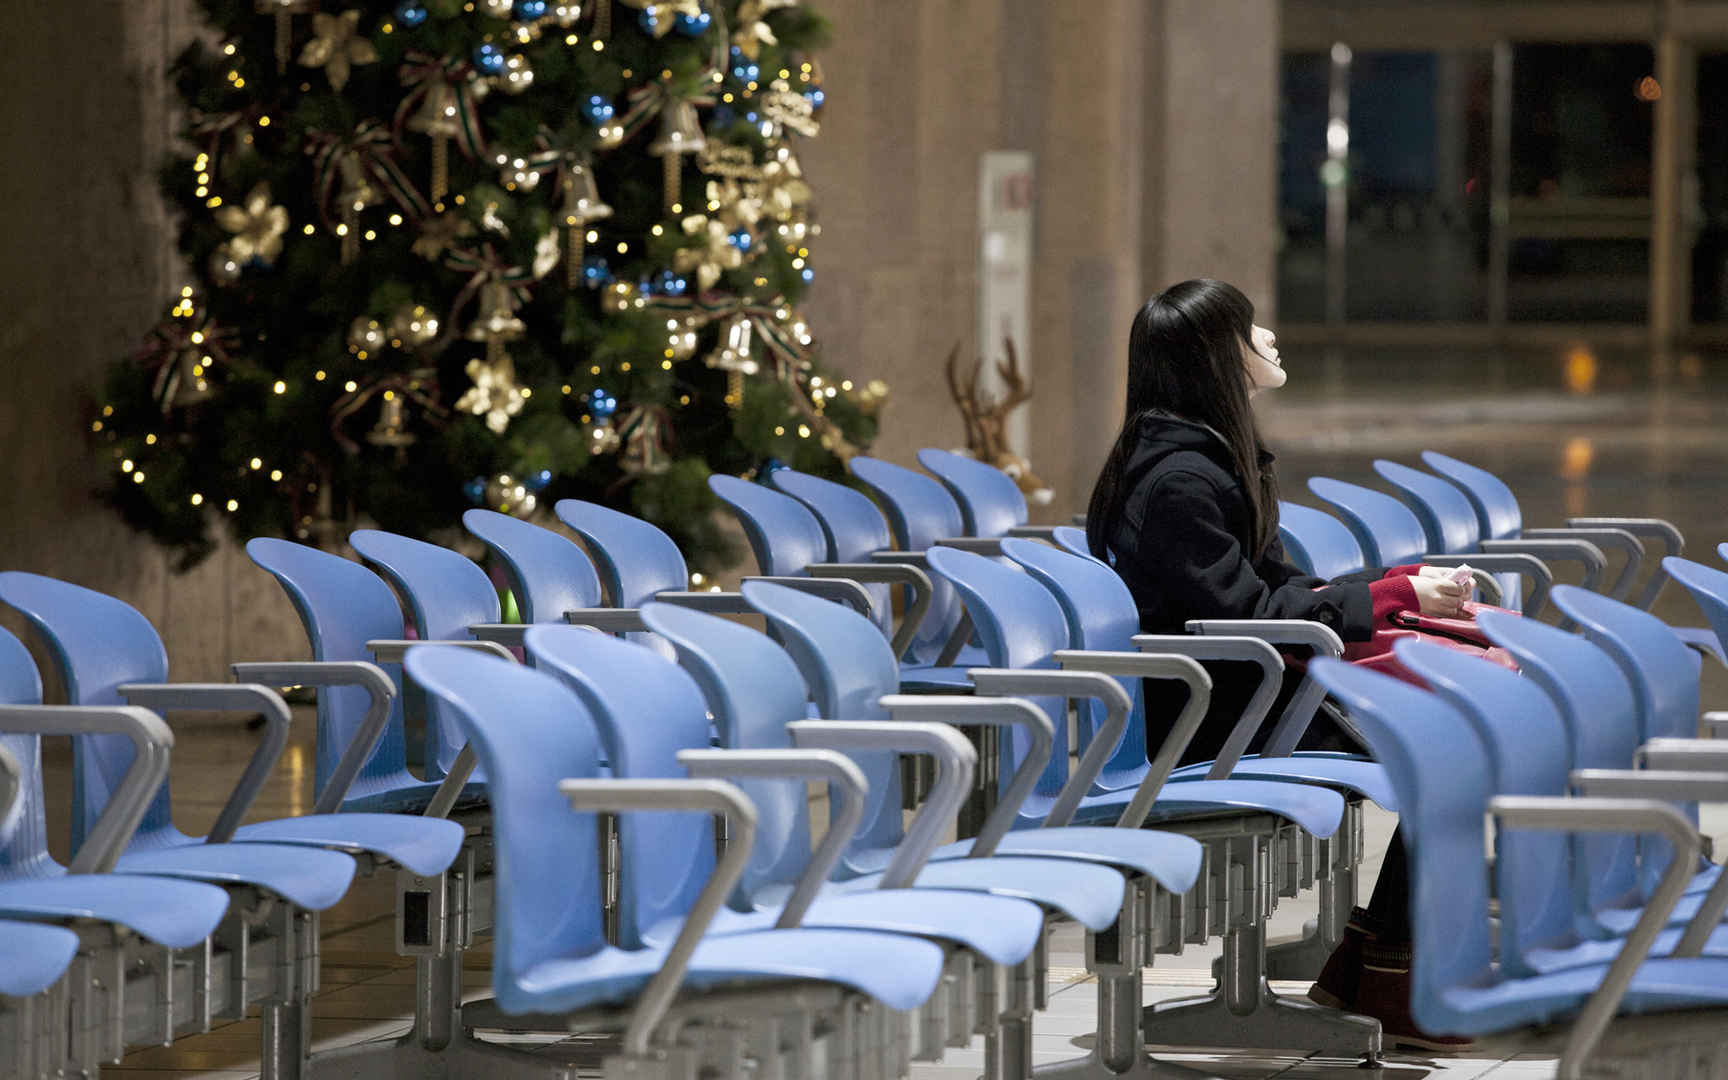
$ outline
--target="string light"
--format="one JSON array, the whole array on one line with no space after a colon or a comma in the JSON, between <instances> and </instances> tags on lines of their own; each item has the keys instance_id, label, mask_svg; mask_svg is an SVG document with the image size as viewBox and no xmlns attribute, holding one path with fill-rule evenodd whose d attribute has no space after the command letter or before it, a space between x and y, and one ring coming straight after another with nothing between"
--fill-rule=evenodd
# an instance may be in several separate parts
<instances>
[{"instance_id":1,"label":"string light","mask_svg":"<svg viewBox=\"0 0 1728 1080\"><path fill-rule=\"evenodd\" d=\"M280 482L283 478L283 474L281 470L277 469L270 472L270 477L272 481Z\"/></svg>"},{"instance_id":2,"label":"string light","mask_svg":"<svg viewBox=\"0 0 1728 1080\"><path fill-rule=\"evenodd\" d=\"M315 381L321 382L326 380L328 374L323 370L321 369L316 371L314 377Z\"/></svg>"},{"instance_id":3,"label":"string light","mask_svg":"<svg viewBox=\"0 0 1728 1080\"><path fill-rule=\"evenodd\" d=\"M304 234L309 236L315 233L315 226L307 222L303 227Z\"/></svg>"},{"instance_id":4,"label":"string light","mask_svg":"<svg viewBox=\"0 0 1728 1080\"><path fill-rule=\"evenodd\" d=\"M261 469L262 465L261 459L257 457L253 457L249 463L250 468L255 471Z\"/></svg>"},{"instance_id":5,"label":"string light","mask_svg":"<svg viewBox=\"0 0 1728 1080\"><path fill-rule=\"evenodd\" d=\"M157 436L152 433L146 435L145 441L147 445L155 445L157 441Z\"/></svg>"},{"instance_id":6,"label":"string light","mask_svg":"<svg viewBox=\"0 0 1728 1080\"><path fill-rule=\"evenodd\" d=\"M226 509L230 512L237 511L239 505L237 500L233 499L229 499L226 504Z\"/></svg>"},{"instance_id":7,"label":"string light","mask_svg":"<svg viewBox=\"0 0 1728 1080\"><path fill-rule=\"evenodd\" d=\"M348 380L344 385L344 390L352 394L357 388L357 383L353 380Z\"/></svg>"},{"instance_id":8,"label":"string light","mask_svg":"<svg viewBox=\"0 0 1728 1080\"><path fill-rule=\"evenodd\" d=\"M135 483L142 484L145 479L145 474L141 470L133 473L133 479Z\"/></svg>"},{"instance_id":9,"label":"string light","mask_svg":"<svg viewBox=\"0 0 1728 1080\"><path fill-rule=\"evenodd\" d=\"M121 463L120 469L124 473L131 473L134 468L134 462L130 459L124 459Z\"/></svg>"},{"instance_id":10,"label":"string light","mask_svg":"<svg viewBox=\"0 0 1728 1080\"><path fill-rule=\"evenodd\" d=\"M192 506L201 506L204 500L204 496L200 493L193 493L189 500Z\"/></svg>"}]
</instances>

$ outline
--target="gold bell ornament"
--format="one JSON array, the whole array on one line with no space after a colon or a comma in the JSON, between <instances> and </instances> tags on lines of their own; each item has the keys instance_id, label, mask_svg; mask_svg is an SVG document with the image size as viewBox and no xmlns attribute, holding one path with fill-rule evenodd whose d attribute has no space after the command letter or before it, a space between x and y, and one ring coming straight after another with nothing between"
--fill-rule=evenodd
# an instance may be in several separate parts
<instances>
[{"instance_id":1,"label":"gold bell ornament","mask_svg":"<svg viewBox=\"0 0 1728 1080\"><path fill-rule=\"evenodd\" d=\"M275 53L279 75L284 73L292 54L292 15L299 13L307 13L316 9L315 0L255 0L255 11L264 14L273 14L275 18Z\"/></svg>"},{"instance_id":2,"label":"gold bell ornament","mask_svg":"<svg viewBox=\"0 0 1728 1080\"><path fill-rule=\"evenodd\" d=\"M566 227L566 271L567 285L574 290L581 282L586 228L589 223L611 217L614 209L600 198L593 168L587 162L572 162L569 167L564 186L563 222Z\"/></svg>"},{"instance_id":3,"label":"gold bell ornament","mask_svg":"<svg viewBox=\"0 0 1728 1080\"><path fill-rule=\"evenodd\" d=\"M422 305L404 305L392 315L389 328L391 337L403 347L412 349L425 345L437 337L440 325L438 318Z\"/></svg>"},{"instance_id":4,"label":"gold bell ornament","mask_svg":"<svg viewBox=\"0 0 1728 1080\"><path fill-rule=\"evenodd\" d=\"M393 390L385 390L382 395L382 404L378 421L366 436L367 441L374 445L401 449L415 442L415 436L406 431L405 407L402 395Z\"/></svg>"},{"instance_id":5,"label":"gold bell ornament","mask_svg":"<svg viewBox=\"0 0 1728 1080\"><path fill-rule=\"evenodd\" d=\"M722 333L720 347L708 355L705 361L708 367L726 371L728 375L728 388L725 398L726 404L735 409L742 404L745 377L758 373L759 365L753 354L754 325L750 315L739 314L732 317Z\"/></svg>"},{"instance_id":6,"label":"gold bell ornament","mask_svg":"<svg viewBox=\"0 0 1728 1080\"><path fill-rule=\"evenodd\" d=\"M341 224L340 262L344 265L352 264L358 256L359 244L359 212L376 200L376 192L367 179L356 155L348 154L342 157L339 164L343 185L337 196L340 208Z\"/></svg>"},{"instance_id":7,"label":"gold bell ornament","mask_svg":"<svg viewBox=\"0 0 1728 1080\"><path fill-rule=\"evenodd\" d=\"M448 141L461 134L456 93L447 83L440 80L432 83L419 108L405 123L408 129L432 138L432 173L430 189L431 200L436 208L448 191Z\"/></svg>"},{"instance_id":8,"label":"gold bell ornament","mask_svg":"<svg viewBox=\"0 0 1728 1080\"><path fill-rule=\"evenodd\" d=\"M680 100L667 103L661 111L661 126L657 138L646 148L649 154L661 157L663 163L664 199L667 212L675 212L674 207L680 203L682 155L700 153L707 145L694 103Z\"/></svg>"},{"instance_id":9,"label":"gold bell ornament","mask_svg":"<svg viewBox=\"0 0 1728 1080\"><path fill-rule=\"evenodd\" d=\"M487 364L500 368L505 361L504 346L506 342L521 337L527 327L515 314L515 305L510 286L501 282L487 282L482 291L482 309L485 313L468 330L466 336L469 340L485 342L487 349Z\"/></svg>"}]
</instances>

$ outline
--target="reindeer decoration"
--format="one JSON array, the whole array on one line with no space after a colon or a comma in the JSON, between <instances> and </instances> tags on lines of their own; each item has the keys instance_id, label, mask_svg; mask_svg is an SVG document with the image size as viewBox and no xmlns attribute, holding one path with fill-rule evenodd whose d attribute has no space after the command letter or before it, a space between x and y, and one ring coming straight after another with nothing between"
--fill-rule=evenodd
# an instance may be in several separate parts
<instances>
[{"instance_id":1,"label":"reindeer decoration","mask_svg":"<svg viewBox=\"0 0 1728 1080\"><path fill-rule=\"evenodd\" d=\"M1030 503L1043 506L1053 500L1053 491L1031 471L1030 463L1011 449L1007 440L1006 419L1014 410L1031 399L1033 389L1021 373L1012 339L1004 338L1006 360L995 365L1006 392L998 401L984 397L980 390L979 381L984 361L980 358L963 384L958 371L960 346L957 342L947 359L945 369L949 390L961 414L965 429L966 451L970 456L999 468L1013 478Z\"/></svg>"}]
</instances>

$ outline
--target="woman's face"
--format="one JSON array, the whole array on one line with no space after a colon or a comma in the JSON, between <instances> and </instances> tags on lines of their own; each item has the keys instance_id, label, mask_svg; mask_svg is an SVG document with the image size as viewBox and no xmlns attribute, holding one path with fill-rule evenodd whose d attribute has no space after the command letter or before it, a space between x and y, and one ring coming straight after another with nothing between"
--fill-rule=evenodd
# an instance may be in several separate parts
<instances>
[{"instance_id":1,"label":"woman's face","mask_svg":"<svg viewBox=\"0 0 1728 1080\"><path fill-rule=\"evenodd\" d=\"M1269 330L1256 325L1251 328L1250 342L1244 344L1244 355L1249 377L1251 394L1283 387L1289 375L1282 365L1281 357L1276 346L1276 336Z\"/></svg>"}]
</instances>

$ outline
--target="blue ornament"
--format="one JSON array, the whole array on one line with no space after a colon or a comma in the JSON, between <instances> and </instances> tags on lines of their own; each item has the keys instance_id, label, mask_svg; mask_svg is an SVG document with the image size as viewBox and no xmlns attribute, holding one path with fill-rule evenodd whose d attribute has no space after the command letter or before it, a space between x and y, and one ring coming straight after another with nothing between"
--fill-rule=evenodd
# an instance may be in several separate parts
<instances>
[{"instance_id":1,"label":"blue ornament","mask_svg":"<svg viewBox=\"0 0 1728 1080\"><path fill-rule=\"evenodd\" d=\"M472 57L475 67L485 75L496 75L502 73L506 64L506 54L496 45L488 41L475 48Z\"/></svg>"},{"instance_id":2,"label":"blue ornament","mask_svg":"<svg viewBox=\"0 0 1728 1080\"><path fill-rule=\"evenodd\" d=\"M553 477L552 472L548 469L543 469L530 473L523 483L530 489L537 492L542 491L549 485Z\"/></svg>"},{"instance_id":3,"label":"blue ornament","mask_svg":"<svg viewBox=\"0 0 1728 1080\"><path fill-rule=\"evenodd\" d=\"M801 270L800 275L801 279L807 283L812 281L814 276L812 268L806 267Z\"/></svg>"},{"instance_id":4,"label":"blue ornament","mask_svg":"<svg viewBox=\"0 0 1728 1080\"><path fill-rule=\"evenodd\" d=\"M598 126L612 119L614 112L613 104L603 95L595 94L590 96L579 107L582 114L590 123Z\"/></svg>"},{"instance_id":5,"label":"blue ornament","mask_svg":"<svg viewBox=\"0 0 1728 1080\"><path fill-rule=\"evenodd\" d=\"M596 388L587 395L589 410L596 421L602 422L610 418L616 412L617 402L615 398L602 388Z\"/></svg>"},{"instance_id":6,"label":"blue ornament","mask_svg":"<svg viewBox=\"0 0 1728 1080\"><path fill-rule=\"evenodd\" d=\"M612 275L605 257L594 255L583 258L582 272L585 283L591 288L598 288L612 281Z\"/></svg>"},{"instance_id":7,"label":"blue ornament","mask_svg":"<svg viewBox=\"0 0 1728 1080\"><path fill-rule=\"evenodd\" d=\"M463 490L470 502L476 505L482 504L485 500L488 483L487 478L483 476L476 476L464 485Z\"/></svg>"},{"instance_id":8,"label":"blue ornament","mask_svg":"<svg viewBox=\"0 0 1728 1080\"><path fill-rule=\"evenodd\" d=\"M805 96L810 103L813 109L818 109L822 107L825 102L825 92L819 87L813 87L805 92Z\"/></svg>"},{"instance_id":9,"label":"blue ornament","mask_svg":"<svg viewBox=\"0 0 1728 1080\"><path fill-rule=\"evenodd\" d=\"M746 113L745 118L747 122L753 125L759 122L758 114L753 111L750 112Z\"/></svg>"},{"instance_id":10,"label":"blue ornament","mask_svg":"<svg viewBox=\"0 0 1728 1080\"><path fill-rule=\"evenodd\" d=\"M654 278L654 291L662 295L675 297L684 295L687 289L688 283L686 279L675 271L670 269L660 271Z\"/></svg>"},{"instance_id":11,"label":"blue ornament","mask_svg":"<svg viewBox=\"0 0 1728 1080\"><path fill-rule=\"evenodd\" d=\"M651 5L642 9L638 17L638 21L641 28L645 33L655 34L658 26L658 13L655 6Z\"/></svg>"},{"instance_id":12,"label":"blue ornament","mask_svg":"<svg viewBox=\"0 0 1728 1080\"><path fill-rule=\"evenodd\" d=\"M753 243L753 237L747 228L740 227L729 234L728 239L731 244L742 252L749 252Z\"/></svg>"},{"instance_id":13,"label":"blue ornament","mask_svg":"<svg viewBox=\"0 0 1728 1080\"><path fill-rule=\"evenodd\" d=\"M404 0L395 7L395 19L405 27L410 29L418 27L426 21L429 13L425 6L418 0Z\"/></svg>"},{"instance_id":14,"label":"blue ornament","mask_svg":"<svg viewBox=\"0 0 1728 1080\"><path fill-rule=\"evenodd\" d=\"M525 21L537 20L545 16L548 4L545 0L514 0L513 15L515 19Z\"/></svg>"},{"instance_id":15,"label":"blue ornament","mask_svg":"<svg viewBox=\"0 0 1728 1080\"><path fill-rule=\"evenodd\" d=\"M710 13L704 10L695 16L680 14L677 18L675 28L682 34L692 37L699 37L706 33L712 24L712 17Z\"/></svg>"}]
</instances>

